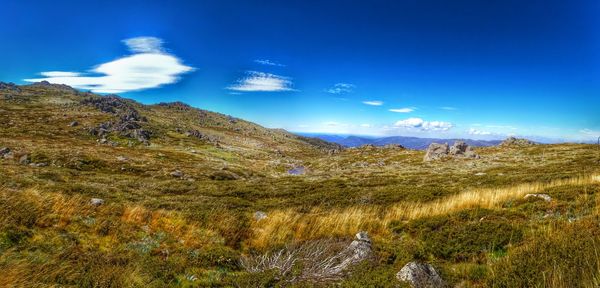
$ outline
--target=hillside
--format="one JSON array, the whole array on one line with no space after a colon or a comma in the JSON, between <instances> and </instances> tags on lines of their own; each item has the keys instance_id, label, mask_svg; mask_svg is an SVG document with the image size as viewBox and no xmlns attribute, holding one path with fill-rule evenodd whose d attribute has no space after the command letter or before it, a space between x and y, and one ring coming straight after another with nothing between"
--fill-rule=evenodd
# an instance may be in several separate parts
<instances>
[{"instance_id":1,"label":"hillside","mask_svg":"<svg viewBox=\"0 0 600 288\"><path fill-rule=\"evenodd\" d=\"M600 249L600 176L600 157L597 146L588 144L506 145L474 148L479 158L445 158L424 163L424 152L395 146L343 149L337 144L263 127L234 117L197 109L182 103L141 104L125 98L80 92L65 86L45 83L23 86L0 83L0 276L0 287L329 287L406 287L395 275L411 261L430 263L450 287L593 287L598 285L600 265L595 256Z\"/></svg>"}]
</instances>

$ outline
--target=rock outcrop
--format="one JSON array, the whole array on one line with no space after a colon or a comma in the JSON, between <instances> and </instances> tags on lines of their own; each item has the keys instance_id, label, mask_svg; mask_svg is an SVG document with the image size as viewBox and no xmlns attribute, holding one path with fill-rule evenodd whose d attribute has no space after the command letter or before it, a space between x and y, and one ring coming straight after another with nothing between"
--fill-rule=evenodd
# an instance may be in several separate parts
<instances>
[{"instance_id":1,"label":"rock outcrop","mask_svg":"<svg viewBox=\"0 0 600 288\"><path fill-rule=\"evenodd\" d=\"M499 144L499 146L504 147L519 147L536 145L536 143L527 139L523 138L522 138L509 137Z\"/></svg>"},{"instance_id":2,"label":"rock outcrop","mask_svg":"<svg viewBox=\"0 0 600 288\"><path fill-rule=\"evenodd\" d=\"M434 288L447 287L443 280L433 266L427 263L413 262L408 262L396 275L397 279L403 282L409 283L411 287L418 288Z\"/></svg>"},{"instance_id":3,"label":"rock outcrop","mask_svg":"<svg viewBox=\"0 0 600 288\"><path fill-rule=\"evenodd\" d=\"M82 101L82 104L93 106L103 112L118 115L118 119L115 121L110 121L99 124L97 127L90 129L90 134L104 138L111 133L116 133L124 137L134 139L144 144L148 145L152 134L150 130L143 129L141 123L147 122L146 118L140 115L138 111L128 102L117 96L113 95L97 98L89 98Z\"/></svg>"},{"instance_id":4,"label":"rock outcrop","mask_svg":"<svg viewBox=\"0 0 600 288\"><path fill-rule=\"evenodd\" d=\"M424 161L430 161L437 160L448 157L459 158L470 158L477 159L480 157L472 150L471 146L470 146L463 141L456 141L450 148L447 143L443 144L435 143L431 143L428 148L424 157Z\"/></svg>"},{"instance_id":5,"label":"rock outcrop","mask_svg":"<svg viewBox=\"0 0 600 288\"><path fill-rule=\"evenodd\" d=\"M426 151L426 153L424 157L424 161L428 161L437 160L443 158L447 156L449 152L449 147L447 143L443 144L433 143L431 143Z\"/></svg>"}]
</instances>

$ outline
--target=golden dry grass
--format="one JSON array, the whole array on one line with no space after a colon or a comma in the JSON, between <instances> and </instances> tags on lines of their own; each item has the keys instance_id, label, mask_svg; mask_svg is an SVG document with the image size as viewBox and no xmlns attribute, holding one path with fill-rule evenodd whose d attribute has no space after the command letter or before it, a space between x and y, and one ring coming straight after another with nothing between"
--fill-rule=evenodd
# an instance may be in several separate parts
<instances>
[{"instance_id":1,"label":"golden dry grass","mask_svg":"<svg viewBox=\"0 0 600 288\"><path fill-rule=\"evenodd\" d=\"M270 211L266 219L253 222L252 226L253 236L248 242L251 247L263 247L292 240L305 240L323 237L340 236L348 236L364 230L376 236L381 236L389 233L387 226L393 221L411 220L429 216L443 215L462 210L476 207L485 208L494 208L507 200L521 198L527 194L540 192L549 188L567 185L585 185L600 182L600 175L595 174L545 182L537 182L520 184L508 187L489 189L473 189L442 199L425 203L399 203L388 207L376 206L356 206L347 208L326 210L321 208L315 208L305 214L292 209Z\"/></svg>"}]
</instances>

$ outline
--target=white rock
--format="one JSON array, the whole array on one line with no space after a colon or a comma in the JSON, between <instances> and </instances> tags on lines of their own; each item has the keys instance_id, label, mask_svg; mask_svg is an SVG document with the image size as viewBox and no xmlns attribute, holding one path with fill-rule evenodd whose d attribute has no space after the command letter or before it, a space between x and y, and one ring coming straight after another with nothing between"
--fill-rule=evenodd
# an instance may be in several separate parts
<instances>
[{"instance_id":1,"label":"white rock","mask_svg":"<svg viewBox=\"0 0 600 288\"><path fill-rule=\"evenodd\" d=\"M528 194L523 198L527 199L532 198L538 198L542 199L547 202L548 202L552 201L552 197L547 194Z\"/></svg>"},{"instance_id":2,"label":"white rock","mask_svg":"<svg viewBox=\"0 0 600 288\"><path fill-rule=\"evenodd\" d=\"M398 272L396 276L399 281L409 283L412 287L417 288L432 288L445 287L445 283L433 266L427 263L409 262Z\"/></svg>"}]
</instances>

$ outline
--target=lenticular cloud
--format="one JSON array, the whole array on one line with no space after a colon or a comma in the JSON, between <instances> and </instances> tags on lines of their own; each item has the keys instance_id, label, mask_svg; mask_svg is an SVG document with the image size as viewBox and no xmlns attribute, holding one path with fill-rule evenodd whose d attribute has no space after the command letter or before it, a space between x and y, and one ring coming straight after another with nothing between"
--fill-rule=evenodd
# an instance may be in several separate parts
<instances>
[{"instance_id":1,"label":"lenticular cloud","mask_svg":"<svg viewBox=\"0 0 600 288\"><path fill-rule=\"evenodd\" d=\"M89 90L96 93L119 93L153 88L177 82L180 75L193 71L194 68L184 65L180 59L173 55L166 52L162 48L162 40L154 37L138 37L122 40L134 54L117 59L97 66L87 73L59 71L42 72L41 74L47 78L24 79L28 82L46 81L57 84L65 84L80 89Z\"/></svg>"}]
</instances>

